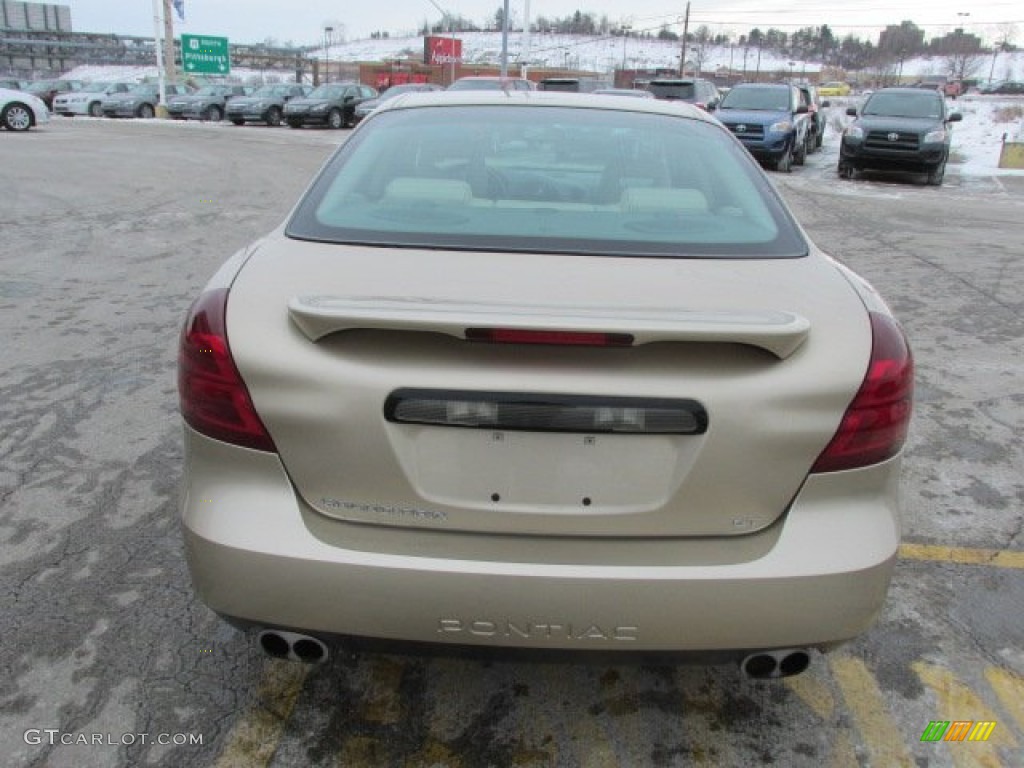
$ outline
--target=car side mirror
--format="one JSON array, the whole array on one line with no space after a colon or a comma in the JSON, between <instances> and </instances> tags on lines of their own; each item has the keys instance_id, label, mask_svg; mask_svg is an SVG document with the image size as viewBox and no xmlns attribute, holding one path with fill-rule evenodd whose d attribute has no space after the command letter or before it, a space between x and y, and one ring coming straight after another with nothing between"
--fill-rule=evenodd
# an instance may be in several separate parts
<instances>
[{"instance_id":1,"label":"car side mirror","mask_svg":"<svg viewBox=\"0 0 1024 768\"><path fill-rule=\"evenodd\" d=\"M346 103L353 101L355 97L354 96L350 94L345 96L343 101Z\"/></svg>"},{"instance_id":2,"label":"car side mirror","mask_svg":"<svg viewBox=\"0 0 1024 768\"><path fill-rule=\"evenodd\" d=\"M958 112L954 112L948 116L946 122L958 122L962 120L962 114Z\"/></svg>"},{"instance_id":3,"label":"car side mirror","mask_svg":"<svg viewBox=\"0 0 1024 768\"><path fill-rule=\"evenodd\" d=\"M846 114L850 116L856 117L857 115L857 109L854 107L848 107L846 111Z\"/></svg>"}]
</instances>

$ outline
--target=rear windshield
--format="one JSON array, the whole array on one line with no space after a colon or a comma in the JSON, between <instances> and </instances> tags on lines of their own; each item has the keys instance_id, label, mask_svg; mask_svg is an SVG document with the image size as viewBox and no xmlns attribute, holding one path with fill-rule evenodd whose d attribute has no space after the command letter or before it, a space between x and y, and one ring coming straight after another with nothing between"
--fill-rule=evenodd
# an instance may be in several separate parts
<instances>
[{"instance_id":1,"label":"rear windshield","mask_svg":"<svg viewBox=\"0 0 1024 768\"><path fill-rule=\"evenodd\" d=\"M291 237L341 243L424 248L573 253L622 256L742 257L791 257L804 255L807 246L764 176L743 147L719 126L691 119L619 110L511 105L422 107L379 113L338 150L299 205L285 232Z\"/></svg>"}]
</instances>

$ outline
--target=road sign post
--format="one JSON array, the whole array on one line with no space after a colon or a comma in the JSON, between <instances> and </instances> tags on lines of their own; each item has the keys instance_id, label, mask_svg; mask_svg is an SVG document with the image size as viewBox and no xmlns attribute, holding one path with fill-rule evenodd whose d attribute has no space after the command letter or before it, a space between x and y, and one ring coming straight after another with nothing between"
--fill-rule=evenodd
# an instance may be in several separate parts
<instances>
[{"instance_id":1,"label":"road sign post","mask_svg":"<svg viewBox=\"0 0 1024 768\"><path fill-rule=\"evenodd\" d=\"M230 74L230 59L228 38L182 34L181 39L181 55L183 68L187 74L202 74L225 75Z\"/></svg>"}]
</instances>

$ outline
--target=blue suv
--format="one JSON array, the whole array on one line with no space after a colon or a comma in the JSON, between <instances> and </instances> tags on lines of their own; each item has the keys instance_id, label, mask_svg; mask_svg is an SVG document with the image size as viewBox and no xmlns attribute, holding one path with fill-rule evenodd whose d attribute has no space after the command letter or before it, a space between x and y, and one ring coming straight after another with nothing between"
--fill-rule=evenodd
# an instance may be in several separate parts
<instances>
[{"instance_id":1,"label":"blue suv","mask_svg":"<svg viewBox=\"0 0 1024 768\"><path fill-rule=\"evenodd\" d=\"M746 83L733 87L720 102L716 116L744 145L757 159L771 169L790 172L792 164L802 165L806 159L810 119L807 103L796 86L785 84Z\"/></svg>"}]
</instances>

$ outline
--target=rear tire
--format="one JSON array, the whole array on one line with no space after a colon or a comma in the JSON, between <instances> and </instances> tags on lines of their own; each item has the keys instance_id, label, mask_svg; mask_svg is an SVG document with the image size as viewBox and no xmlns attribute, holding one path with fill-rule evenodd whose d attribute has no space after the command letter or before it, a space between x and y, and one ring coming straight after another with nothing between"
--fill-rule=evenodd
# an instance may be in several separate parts
<instances>
[{"instance_id":1,"label":"rear tire","mask_svg":"<svg viewBox=\"0 0 1024 768\"><path fill-rule=\"evenodd\" d=\"M88 107L88 112L89 116L96 118L104 116L103 115L101 102L97 101L90 103Z\"/></svg>"},{"instance_id":2,"label":"rear tire","mask_svg":"<svg viewBox=\"0 0 1024 768\"><path fill-rule=\"evenodd\" d=\"M222 118L222 113L219 107L215 105L211 105L204 110L203 117L204 120L212 122L219 122Z\"/></svg>"},{"instance_id":3,"label":"rear tire","mask_svg":"<svg viewBox=\"0 0 1024 768\"><path fill-rule=\"evenodd\" d=\"M282 115L281 110L277 107L272 107L267 111L266 120L267 125L275 127L281 125L282 119Z\"/></svg>"},{"instance_id":4,"label":"rear tire","mask_svg":"<svg viewBox=\"0 0 1024 768\"><path fill-rule=\"evenodd\" d=\"M140 105L136 112L136 117L144 119L152 119L155 115L155 111L152 105L144 103L145 104Z\"/></svg>"},{"instance_id":5,"label":"rear tire","mask_svg":"<svg viewBox=\"0 0 1024 768\"><path fill-rule=\"evenodd\" d=\"M345 122L343 115L338 109L331 109L327 116L327 126L331 129L336 130L340 129L344 126Z\"/></svg>"},{"instance_id":6,"label":"rear tire","mask_svg":"<svg viewBox=\"0 0 1024 768\"><path fill-rule=\"evenodd\" d=\"M840 162L837 169L837 173L840 179L846 180L850 180L854 179L855 173L853 166L847 163Z\"/></svg>"}]
</instances>

